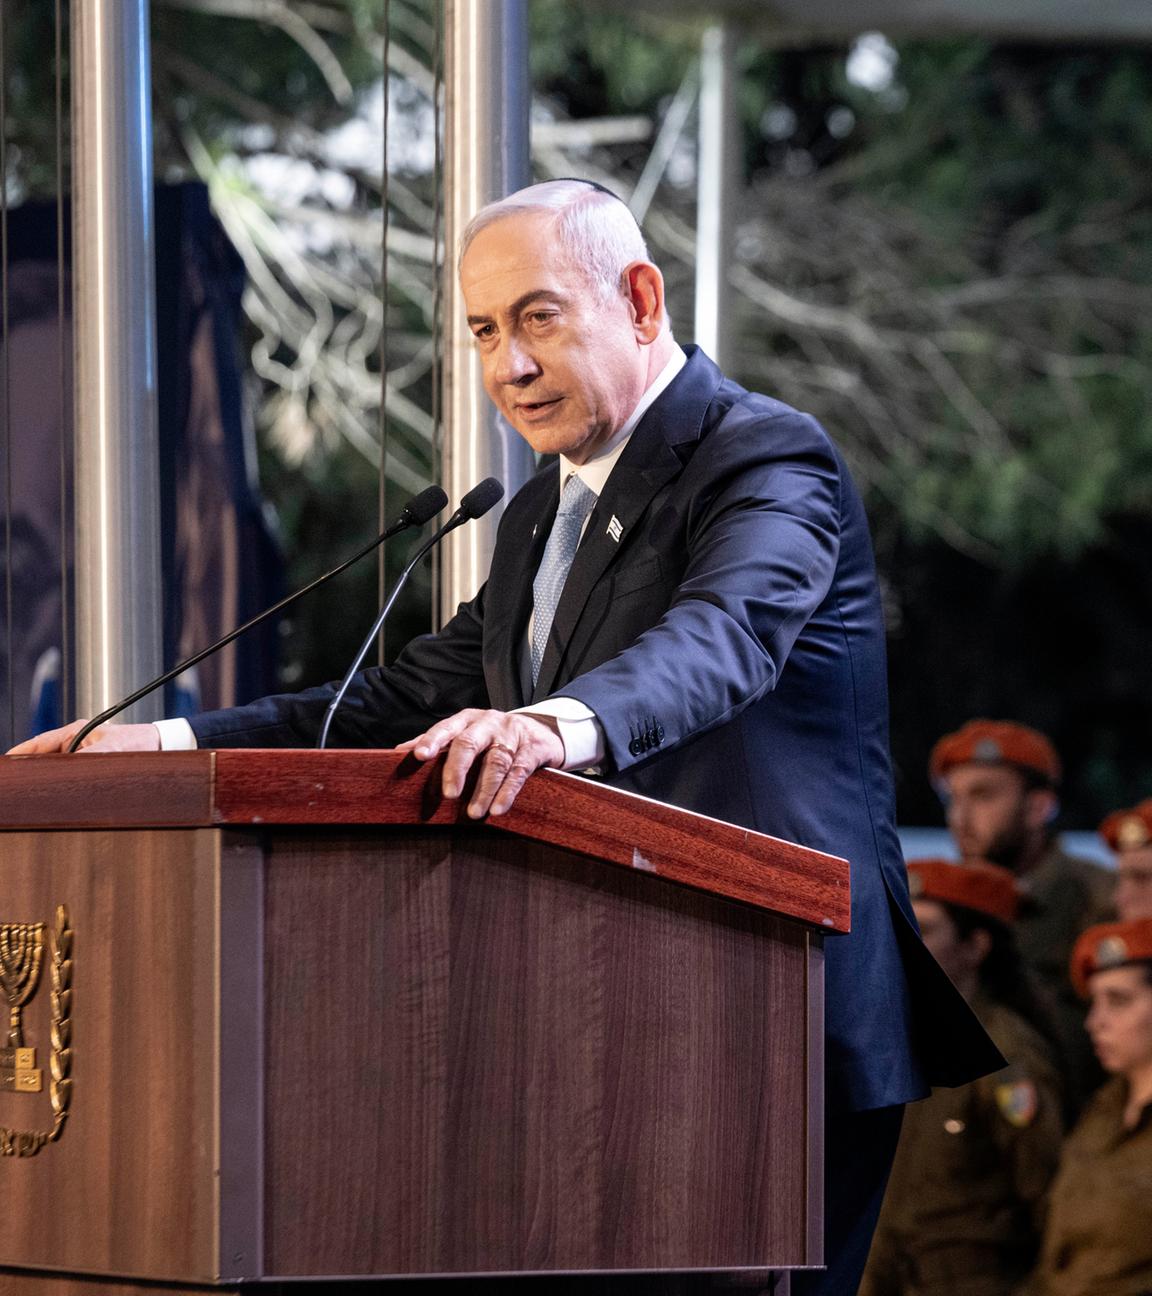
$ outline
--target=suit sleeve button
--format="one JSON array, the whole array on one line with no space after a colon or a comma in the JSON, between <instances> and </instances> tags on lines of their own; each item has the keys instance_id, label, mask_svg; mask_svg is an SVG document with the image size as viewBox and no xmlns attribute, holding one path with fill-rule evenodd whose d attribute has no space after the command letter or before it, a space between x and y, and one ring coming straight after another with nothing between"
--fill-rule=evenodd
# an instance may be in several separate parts
<instances>
[{"instance_id":1,"label":"suit sleeve button","mask_svg":"<svg viewBox=\"0 0 1152 1296\"><path fill-rule=\"evenodd\" d=\"M628 748L629 751L632 756L637 757L642 753L642 747L639 739L633 738L630 742Z\"/></svg>"}]
</instances>

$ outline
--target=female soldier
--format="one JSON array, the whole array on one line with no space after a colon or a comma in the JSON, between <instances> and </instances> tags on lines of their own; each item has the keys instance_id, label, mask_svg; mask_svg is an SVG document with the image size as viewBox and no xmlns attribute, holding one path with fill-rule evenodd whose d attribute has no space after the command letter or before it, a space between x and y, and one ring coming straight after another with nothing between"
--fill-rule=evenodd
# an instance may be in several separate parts
<instances>
[{"instance_id":1,"label":"female soldier","mask_svg":"<svg viewBox=\"0 0 1152 1296\"><path fill-rule=\"evenodd\" d=\"M1071 972L1081 994L1092 999L1086 1025L1101 1064L1113 1077L1091 1101L1067 1141L1051 1196L1051 1207L1034 1288L1038 1296L1152 1296L1152 918L1092 927L1076 943Z\"/></svg>"},{"instance_id":2,"label":"female soldier","mask_svg":"<svg viewBox=\"0 0 1152 1296\"><path fill-rule=\"evenodd\" d=\"M1046 1017L1028 989L1012 934L1019 898L1016 880L1009 871L989 864L922 860L909 863L910 888L925 943L970 1003L1010 1064L1004 1071L955 1090L937 1090L931 1098L909 1108L860 1296L1009 1296L1030 1272L1037 1254L1047 1190L1057 1164L1062 1127L1062 1088Z\"/></svg>"}]
</instances>

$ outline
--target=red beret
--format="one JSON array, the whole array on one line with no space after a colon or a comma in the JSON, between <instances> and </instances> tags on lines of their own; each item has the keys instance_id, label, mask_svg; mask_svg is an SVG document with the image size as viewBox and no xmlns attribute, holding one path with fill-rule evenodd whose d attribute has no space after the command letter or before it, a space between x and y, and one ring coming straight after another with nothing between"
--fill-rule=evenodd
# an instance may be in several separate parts
<instances>
[{"instance_id":1,"label":"red beret","mask_svg":"<svg viewBox=\"0 0 1152 1296\"><path fill-rule=\"evenodd\" d=\"M921 859L907 862L911 898L934 900L970 909L1009 925L1016 919L1020 896L1018 884L1013 874L1006 869L984 862L957 863L941 859Z\"/></svg>"},{"instance_id":2,"label":"red beret","mask_svg":"<svg viewBox=\"0 0 1152 1296\"><path fill-rule=\"evenodd\" d=\"M1045 735L1034 729L1011 722L977 719L969 722L956 732L946 735L937 742L931 753L929 769L934 783L955 766L969 763L1010 764L1034 773L1054 786L1060 782L1061 763L1052 743Z\"/></svg>"},{"instance_id":3,"label":"red beret","mask_svg":"<svg viewBox=\"0 0 1152 1296\"><path fill-rule=\"evenodd\" d=\"M1152 799L1147 799L1132 809L1117 811L1107 817L1100 825L1099 832L1111 849L1118 852L1128 849L1136 849L1152 843Z\"/></svg>"},{"instance_id":4,"label":"red beret","mask_svg":"<svg viewBox=\"0 0 1152 1296\"><path fill-rule=\"evenodd\" d=\"M1095 973L1104 970L1136 963L1152 962L1152 917L1122 922L1100 924L1089 928L1079 937L1073 950L1070 969L1073 986L1082 997L1088 998L1088 978Z\"/></svg>"}]
</instances>

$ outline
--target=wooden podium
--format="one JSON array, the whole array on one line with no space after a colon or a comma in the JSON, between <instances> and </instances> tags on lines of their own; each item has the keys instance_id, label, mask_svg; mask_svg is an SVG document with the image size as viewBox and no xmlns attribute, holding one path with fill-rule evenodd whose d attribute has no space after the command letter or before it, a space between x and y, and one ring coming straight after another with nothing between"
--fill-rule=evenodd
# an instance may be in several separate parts
<instances>
[{"instance_id":1,"label":"wooden podium","mask_svg":"<svg viewBox=\"0 0 1152 1296\"><path fill-rule=\"evenodd\" d=\"M289 1280L294 1294L329 1289L321 1280L711 1270L768 1272L821 1263L822 934L849 925L846 862L558 772L534 775L507 816L476 825L439 796L439 773L390 752L245 751L0 759L0 1026L9 1022L0 1080L0 1289L8 1296L127 1296L138 1291L231 1291Z\"/></svg>"}]
</instances>

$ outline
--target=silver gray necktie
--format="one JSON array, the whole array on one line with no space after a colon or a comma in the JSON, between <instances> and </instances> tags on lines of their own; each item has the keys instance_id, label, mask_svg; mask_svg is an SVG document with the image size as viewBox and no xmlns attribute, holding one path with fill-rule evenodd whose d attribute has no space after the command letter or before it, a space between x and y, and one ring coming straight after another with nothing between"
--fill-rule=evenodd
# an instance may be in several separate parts
<instances>
[{"instance_id":1,"label":"silver gray necktie","mask_svg":"<svg viewBox=\"0 0 1152 1296\"><path fill-rule=\"evenodd\" d=\"M556 609L572 562L579 544L584 521L597 501L597 495L575 474L571 474L563 490L555 520L533 584L534 608L531 647L532 683L536 683Z\"/></svg>"}]
</instances>

